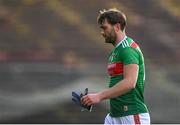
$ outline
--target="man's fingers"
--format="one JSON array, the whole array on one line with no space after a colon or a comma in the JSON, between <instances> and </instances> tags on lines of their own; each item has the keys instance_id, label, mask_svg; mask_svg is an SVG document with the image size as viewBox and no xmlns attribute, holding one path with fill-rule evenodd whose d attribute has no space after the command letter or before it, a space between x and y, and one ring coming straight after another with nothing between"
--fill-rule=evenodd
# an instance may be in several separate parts
<instances>
[{"instance_id":1,"label":"man's fingers","mask_svg":"<svg viewBox=\"0 0 180 125\"><path fill-rule=\"evenodd\" d=\"M84 101L83 105L90 106L92 102L92 101L89 100L85 102Z\"/></svg>"},{"instance_id":2,"label":"man's fingers","mask_svg":"<svg viewBox=\"0 0 180 125\"><path fill-rule=\"evenodd\" d=\"M81 103L85 104L84 103L88 100L88 97L87 96L83 96L81 99Z\"/></svg>"},{"instance_id":3,"label":"man's fingers","mask_svg":"<svg viewBox=\"0 0 180 125\"><path fill-rule=\"evenodd\" d=\"M84 95L81 99L81 104L86 105L90 105L92 102L88 96L87 94L85 97Z\"/></svg>"},{"instance_id":4,"label":"man's fingers","mask_svg":"<svg viewBox=\"0 0 180 125\"><path fill-rule=\"evenodd\" d=\"M82 97L81 100L81 101L85 101L88 100L88 95L86 95Z\"/></svg>"}]
</instances>

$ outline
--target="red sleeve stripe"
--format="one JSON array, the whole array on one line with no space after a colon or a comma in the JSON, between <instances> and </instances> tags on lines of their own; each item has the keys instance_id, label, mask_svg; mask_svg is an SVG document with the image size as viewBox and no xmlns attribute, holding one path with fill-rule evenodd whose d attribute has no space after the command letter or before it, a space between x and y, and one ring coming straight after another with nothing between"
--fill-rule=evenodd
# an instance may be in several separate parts
<instances>
[{"instance_id":1,"label":"red sleeve stripe","mask_svg":"<svg viewBox=\"0 0 180 125\"><path fill-rule=\"evenodd\" d=\"M138 46L139 45L135 42L132 42L131 45L132 48L137 48Z\"/></svg>"}]
</instances>

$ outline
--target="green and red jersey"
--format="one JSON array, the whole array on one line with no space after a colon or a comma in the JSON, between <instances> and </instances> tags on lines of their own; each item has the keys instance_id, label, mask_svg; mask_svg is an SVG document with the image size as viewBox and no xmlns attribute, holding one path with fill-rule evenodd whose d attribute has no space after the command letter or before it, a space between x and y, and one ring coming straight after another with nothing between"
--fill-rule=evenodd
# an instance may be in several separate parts
<instances>
[{"instance_id":1,"label":"green and red jersey","mask_svg":"<svg viewBox=\"0 0 180 125\"><path fill-rule=\"evenodd\" d=\"M112 87L118 83L122 80L123 80L123 75L124 65L133 64L137 64L139 67L138 76L136 84L136 87L128 92L120 96L113 98L110 99L110 115L113 117L119 117L136 114L149 112L144 102L144 99L143 94L144 90L145 72L144 59L143 55L139 47L136 42L135 42L130 38L126 36L112 51L109 57L108 64L108 72L110 79L109 83L109 87Z\"/></svg>"}]
</instances>

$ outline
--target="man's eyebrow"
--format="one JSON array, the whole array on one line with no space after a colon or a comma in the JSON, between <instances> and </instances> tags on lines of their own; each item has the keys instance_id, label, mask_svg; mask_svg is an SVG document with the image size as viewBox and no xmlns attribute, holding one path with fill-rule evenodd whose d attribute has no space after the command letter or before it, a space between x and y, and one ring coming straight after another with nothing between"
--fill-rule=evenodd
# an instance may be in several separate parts
<instances>
[{"instance_id":1,"label":"man's eyebrow","mask_svg":"<svg viewBox=\"0 0 180 125\"><path fill-rule=\"evenodd\" d=\"M101 27L102 29L107 27L103 25L100 25L100 29Z\"/></svg>"}]
</instances>

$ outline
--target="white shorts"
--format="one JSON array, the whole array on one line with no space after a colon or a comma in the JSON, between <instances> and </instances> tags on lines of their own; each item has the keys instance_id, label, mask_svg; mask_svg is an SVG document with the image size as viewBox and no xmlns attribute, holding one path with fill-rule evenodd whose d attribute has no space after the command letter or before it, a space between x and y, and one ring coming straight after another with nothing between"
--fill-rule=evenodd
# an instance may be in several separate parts
<instances>
[{"instance_id":1,"label":"white shorts","mask_svg":"<svg viewBox=\"0 0 180 125\"><path fill-rule=\"evenodd\" d=\"M149 113L142 113L140 114L132 115L121 117L111 117L108 113L105 119L104 124L150 124L150 117Z\"/></svg>"}]
</instances>

